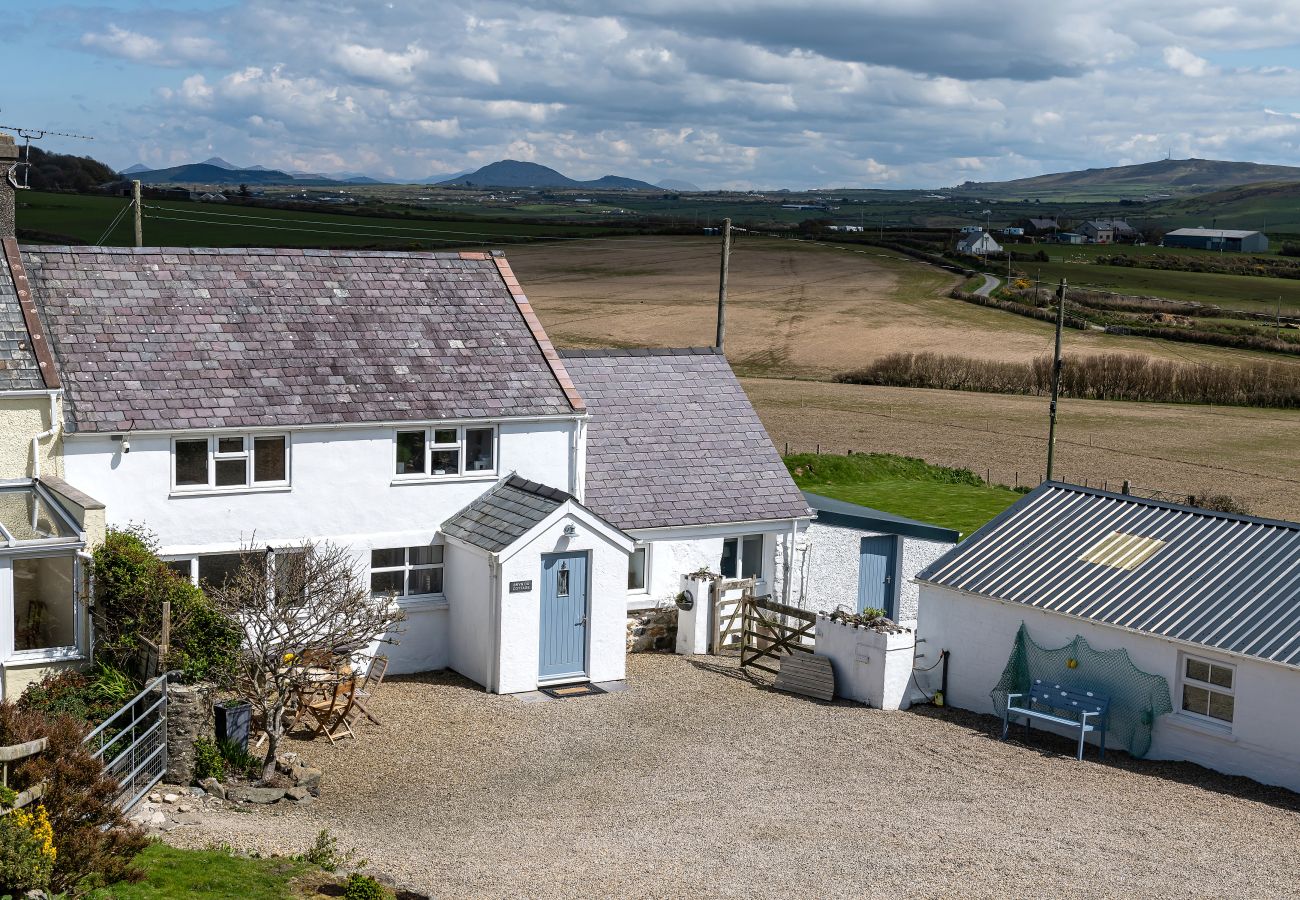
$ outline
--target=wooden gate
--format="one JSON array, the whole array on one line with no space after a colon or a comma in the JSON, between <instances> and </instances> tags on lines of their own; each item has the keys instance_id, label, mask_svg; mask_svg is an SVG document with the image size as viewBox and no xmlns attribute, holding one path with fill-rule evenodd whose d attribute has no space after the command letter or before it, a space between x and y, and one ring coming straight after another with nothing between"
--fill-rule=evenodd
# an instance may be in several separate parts
<instances>
[{"instance_id":1,"label":"wooden gate","mask_svg":"<svg viewBox=\"0 0 1300 900\"><path fill-rule=\"evenodd\" d=\"M814 632L816 617L814 613L777 602L768 597L750 597L744 602L742 639L740 645L740 665L752 667L778 675L781 658L799 653L814 653Z\"/></svg>"},{"instance_id":2,"label":"wooden gate","mask_svg":"<svg viewBox=\"0 0 1300 900\"><path fill-rule=\"evenodd\" d=\"M746 603L754 597L756 579L726 579L715 576L712 582L712 601L711 634L709 648L712 654L738 650L743 645L744 613Z\"/></svg>"}]
</instances>

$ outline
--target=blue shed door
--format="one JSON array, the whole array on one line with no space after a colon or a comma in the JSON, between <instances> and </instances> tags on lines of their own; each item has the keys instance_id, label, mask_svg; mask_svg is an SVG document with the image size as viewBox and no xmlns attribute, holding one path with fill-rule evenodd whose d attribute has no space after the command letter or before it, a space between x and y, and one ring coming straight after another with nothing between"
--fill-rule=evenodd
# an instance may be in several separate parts
<instances>
[{"instance_id":1,"label":"blue shed door","mask_svg":"<svg viewBox=\"0 0 1300 900\"><path fill-rule=\"evenodd\" d=\"M587 580L588 556L583 552L547 554L542 555L540 629L539 679L544 680L585 675L588 615Z\"/></svg>"},{"instance_id":2,"label":"blue shed door","mask_svg":"<svg viewBox=\"0 0 1300 900\"><path fill-rule=\"evenodd\" d=\"M888 616L894 617L896 613L894 576L896 547L896 539L891 536L863 537L861 542L859 576L858 612L871 608L883 609Z\"/></svg>"}]
</instances>

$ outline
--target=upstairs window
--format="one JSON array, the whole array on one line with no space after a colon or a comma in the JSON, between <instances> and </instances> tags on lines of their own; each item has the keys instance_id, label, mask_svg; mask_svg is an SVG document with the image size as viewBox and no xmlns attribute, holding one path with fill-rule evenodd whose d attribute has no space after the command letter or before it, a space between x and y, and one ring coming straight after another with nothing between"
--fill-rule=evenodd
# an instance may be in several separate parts
<instances>
[{"instance_id":1,"label":"upstairs window","mask_svg":"<svg viewBox=\"0 0 1300 900\"><path fill-rule=\"evenodd\" d=\"M435 426L429 428L397 430L395 442L395 474L400 477L417 478L440 477L455 477L468 474L493 474L496 470L496 454L497 432L496 427L450 426Z\"/></svg>"},{"instance_id":2,"label":"upstairs window","mask_svg":"<svg viewBox=\"0 0 1300 900\"><path fill-rule=\"evenodd\" d=\"M289 440L287 435L258 435L218 435L194 438L176 438L173 442L173 485L178 490L232 489L259 487L287 486L289 482L288 458Z\"/></svg>"}]
</instances>

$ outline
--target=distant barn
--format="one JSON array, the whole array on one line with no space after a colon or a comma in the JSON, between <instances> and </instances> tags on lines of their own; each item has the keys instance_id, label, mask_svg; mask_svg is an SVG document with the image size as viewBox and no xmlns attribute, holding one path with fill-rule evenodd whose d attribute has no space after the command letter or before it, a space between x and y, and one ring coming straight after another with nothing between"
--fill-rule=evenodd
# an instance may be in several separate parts
<instances>
[{"instance_id":1,"label":"distant barn","mask_svg":"<svg viewBox=\"0 0 1300 900\"><path fill-rule=\"evenodd\" d=\"M1267 237L1259 231L1210 229L1202 228L1183 228L1166 233L1163 242L1165 247L1182 247L1207 250L1234 252L1259 252L1268 250L1269 244Z\"/></svg>"}]
</instances>

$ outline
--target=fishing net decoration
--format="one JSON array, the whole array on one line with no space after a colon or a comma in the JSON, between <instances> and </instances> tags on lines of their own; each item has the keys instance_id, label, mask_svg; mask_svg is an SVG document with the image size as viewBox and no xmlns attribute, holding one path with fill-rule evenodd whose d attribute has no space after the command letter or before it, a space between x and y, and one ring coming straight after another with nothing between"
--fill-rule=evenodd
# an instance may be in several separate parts
<instances>
[{"instance_id":1,"label":"fishing net decoration","mask_svg":"<svg viewBox=\"0 0 1300 900\"><path fill-rule=\"evenodd\" d=\"M1096 650L1079 634L1067 645L1054 649L1040 646L1030 638L1026 625L1022 622L1015 639L1014 647L1000 680L991 693L997 715L1001 717L1005 712L1008 693L1026 693L1034 679L1042 679L1075 691L1090 691L1110 697L1106 746L1126 748L1133 757L1141 758L1149 751L1154 722L1158 716L1173 712L1168 684L1165 678L1137 669L1124 649Z\"/></svg>"}]
</instances>

